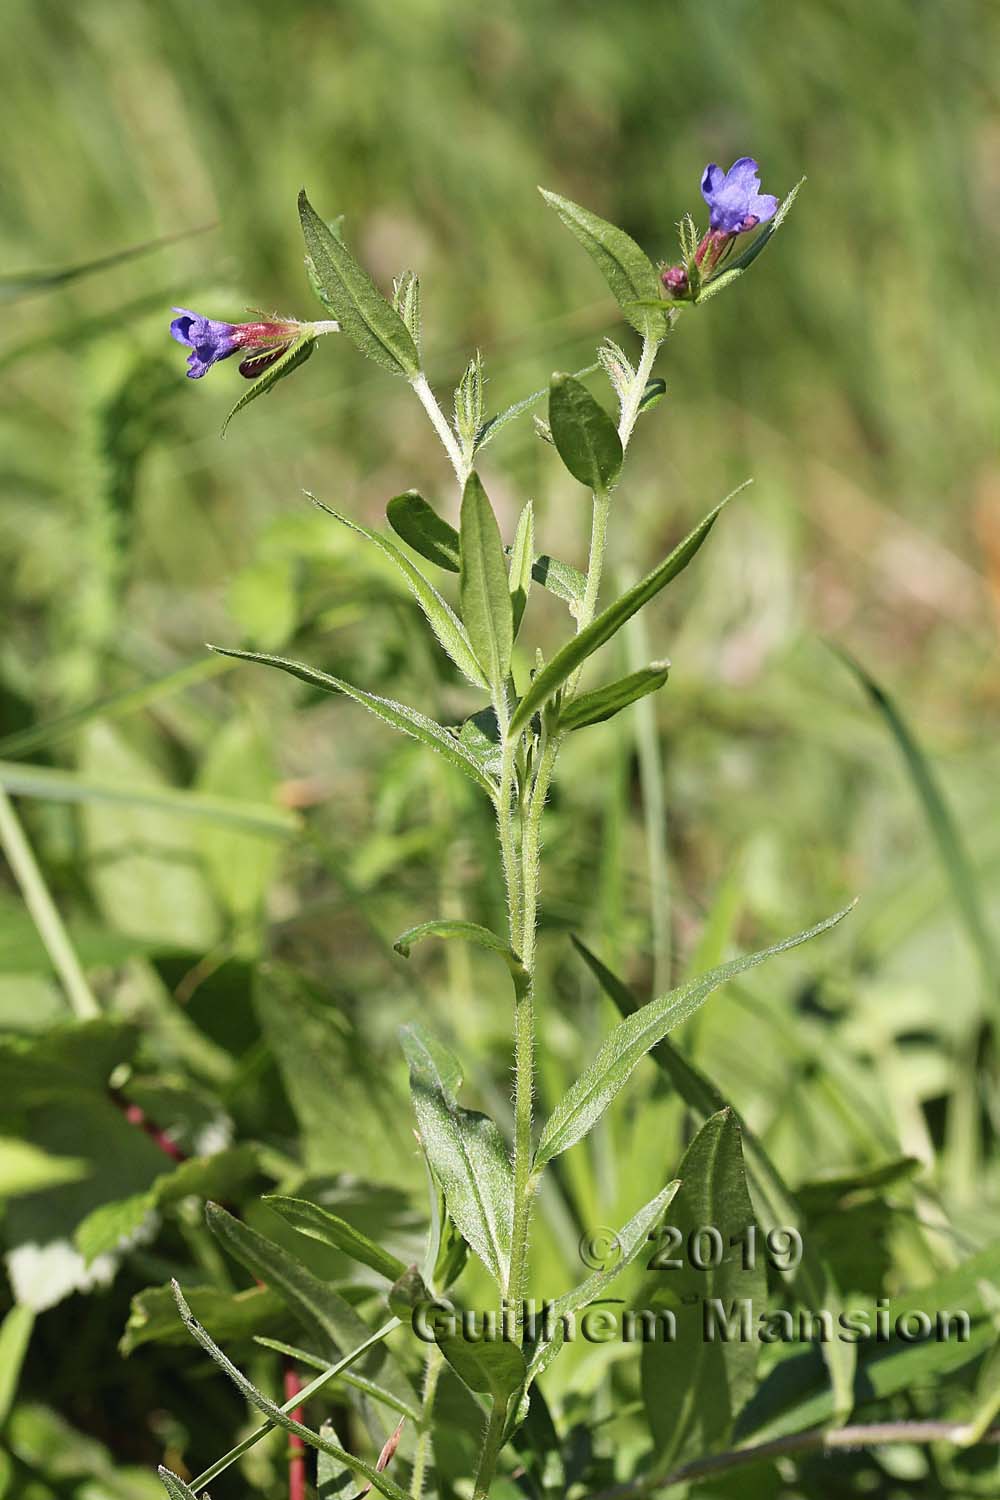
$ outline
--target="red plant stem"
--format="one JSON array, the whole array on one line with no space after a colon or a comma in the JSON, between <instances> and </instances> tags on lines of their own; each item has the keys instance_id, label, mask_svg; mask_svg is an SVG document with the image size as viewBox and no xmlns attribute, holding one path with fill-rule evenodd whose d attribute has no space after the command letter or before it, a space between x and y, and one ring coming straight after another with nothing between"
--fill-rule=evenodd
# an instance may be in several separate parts
<instances>
[{"instance_id":1,"label":"red plant stem","mask_svg":"<svg viewBox=\"0 0 1000 1500\"><path fill-rule=\"evenodd\" d=\"M306 1450L303 1440L295 1434L288 1434L289 1470L289 1500L307 1500ZM296 1368L289 1361L284 1368L284 1391L286 1402L293 1399L304 1387ZM301 1407L291 1413L292 1419L304 1424L304 1413Z\"/></svg>"},{"instance_id":2,"label":"red plant stem","mask_svg":"<svg viewBox=\"0 0 1000 1500\"><path fill-rule=\"evenodd\" d=\"M126 1103L122 1098L116 1097L116 1102L123 1110L126 1120L131 1124L143 1130L163 1153L176 1162L182 1162L188 1159L186 1155L169 1136L152 1122L138 1105Z\"/></svg>"}]
</instances>

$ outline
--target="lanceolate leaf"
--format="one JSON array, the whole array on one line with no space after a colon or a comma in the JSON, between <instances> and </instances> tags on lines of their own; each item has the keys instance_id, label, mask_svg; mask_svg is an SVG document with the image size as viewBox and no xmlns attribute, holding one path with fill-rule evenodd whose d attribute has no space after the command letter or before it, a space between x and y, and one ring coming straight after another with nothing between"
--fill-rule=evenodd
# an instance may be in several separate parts
<instances>
[{"instance_id":1,"label":"lanceolate leaf","mask_svg":"<svg viewBox=\"0 0 1000 1500\"><path fill-rule=\"evenodd\" d=\"M403 957L409 957L412 945L427 938L459 939L498 954L507 964L517 989L529 984L529 978L518 957L502 939L488 929L478 924L458 919L442 919L424 923L407 930L394 943L395 950Z\"/></svg>"},{"instance_id":2,"label":"lanceolate leaf","mask_svg":"<svg viewBox=\"0 0 1000 1500\"><path fill-rule=\"evenodd\" d=\"M266 1195L263 1201L296 1229L306 1235L341 1251L359 1263L370 1267L394 1283L407 1270L404 1262L377 1244L342 1218L317 1205L302 1199L277 1195Z\"/></svg>"},{"instance_id":3,"label":"lanceolate leaf","mask_svg":"<svg viewBox=\"0 0 1000 1500\"><path fill-rule=\"evenodd\" d=\"M400 571L418 602L441 645L466 677L476 686L483 687L487 685L465 629L446 602L417 568L408 559L393 542L312 497L319 508L373 543Z\"/></svg>"},{"instance_id":4,"label":"lanceolate leaf","mask_svg":"<svg viewBox=\"0 0 1000 1500\"><path fill-rule=\"evenodd\" d=\"M672 1029L693 1014L715 989L739 974L754 967L770 957L794 947L835 926L853 907L847 907L833 916L758 953L730 961L648 1003L617 1027L601 1048L595 1061L578 1077L554 1109L542 1131L535 1159L536 1169L580 1140L603 1114L643 1056Z\"/></svg>"},{"instance_id":5,"label":"lanceolate leaf","mask_svg":"<svg viewBox=\"0 0 1000 1500\"><path fill-rule=\"evenodd\" d=\"M314 351L316 340L315 334L307 333L298 339L250 386L228 414L221 430L223 437L234 416L254 400L270 391L275 384L307 360Z\"/></svg>"},{"instance_id":6,"label":"lanceolate leaf","mask_svg":"<svg viewBox=\"0 0 1000 1500\"><path fill-rule=\"evenodd\" d=\"M567 731L581 728L607 720L637 700L659 689L667 680L670 663L665 661L654 663L613 683L574 698L560 711L559 728Z\"/></svg>"},{"instance_id":7,"label":"lanceolate leaf","mask_svg":"<svg viewBox=\"0 0 1000 1500\"><path fill-rule=\"evenodd\" d=\"M537 675L513 715L510 727L511 737L519 734L535 714L589 656L608 640L635 614L687 566L707 537L723 507L733 496L728 496L706 516L658 567L628 590L596 617L592 623L569 641Z\"/></svg>"},{"instance_id":8,"label":"lanceolate leaf","mask_svg":"<svg viewBox=\"0 0 1000 1500\"><path fill-rule=\"evenodd\" d=\"M583 600L586 589L586 578L580 571L570 565L543 554L536 558L532 568L532 577L549 591L574 608Z\"/></svg>"},{"instance_id":9,"label":"lanceolate leaf","mask_svg":"<svg viewBox=\"0 0 1000 1500\"><path fill-rule=\"evenodd\" d=\"M507 408L502 412L487 419L483 424L476 436L475 451L482 447L496 435L507 423L526 412L548 395L548 386L538 390ZM600 363L595 363L574 372L577 378L595 373L600 367Z\"/></svg>"},{"instance_id":10,"label":"lanceolate leaf","mask_svg":"<svg viewBox=\"0 0 1000 1500\"><path fill-rule=\"evenodd\" d=\"M219 1348L206 1330L193 1316L176 1282L174 1282L174 1293L181 1316L191 1335L230 1378L247 1401L263 1413L271 1422L296 1435L311 1446L325 1452L342 1461L367 1479L390 1500L408 1500L407 1494L384 1474L325 1439L284 1411L276 1404L256 1389L246 1376Z\"/></svg>"},{"instance_id":11,"label":"lanceolate leaf","mask_svg":"<svg viewBox=\"0 0 1000 1500\"><path fill-rule=\"evenodd\" d=\"M641 1304L654 1310L668 1309L675 1319L676 1338L646 1341L642 1355L642 1379L645 1407L659 1462L665 1470L688 1457L706 1455L726 1443L736 1417L753 1392L760 1347L755 1337L709 1338L704 1331L716 1308L725 1324L747 1304L752 1335L766 1306L767 1279L763 1256L748 1261L736 1247L755 1230L755 1223L744 1172L739 1126L731 1110L725 1109L709 1118L689 1147L678 1170L683 1184L671 1208L670 1221L682 1234L681 1266L656 1270L656 1254Z\"/></svg>"},{"instance_id":12,"label":"lanceolate leaf","mask_svg":"<svg viewBox=\"0 0 1000 1500\"><path fill-rule=\"evenodd\" d=\"M513 616L513 625L515 638L519 629L530 590L533 573L534 541L533 503L529 500L521 512L510 556L509 571L509 583Z\"/></svg>"},{"instance_id":13,"label":"lanceolate leaf","mask_svg":"<svg viewBox=\"0 0 1000 1500\"><path fill-rule=\"evenodd\" d=\"M366 271L360 266L341 239L335 236L313 208L303 190L299 195L299 214L306 246L323 303L340 323L342 330L363 353L385 368L412 379L420 372L420 360L412 337L400 315L380 292Z\"/></svg>"},{"instance_id":14,"label":"lanceolate leaf","mask_svg":"<svg viewBox=\"0 0 1000 1500\"><path fill-rule=\"evenodd\" d=\"M605 493L613 487L622 468L623 451L614 422L582 383L571 376L556 373L552 378L549 399L549 422L555 447L569 472L592 492Z\"/></svg>"},{"instance_id":15,"label":"lanceolate leaf","mask_svg":"<svg viewBox=\"0 0 1000 1500\"><path fill-rule=\"evenodd\" d=\"M461 570L460 585L462 617L476 656L495 695L501 693L509 669L513 640L513 615L502 541L494 513L478 475L473 471L466 482L462 500L460 526L461 550Z\"/></svg>"},{"instance_id":16,"label":"lanceolate leaf","mask_svg":"<svg viewBox=\"0 0 1000 1500\"><path fill-rule=\"evenodd\" d=\"M513 1181L507 1148L495 1123L486 1116L459 1107L450 1088L457 1064L442 1065L440 1047L431 1047L421 1027L411 1026L402 1030L401 1039L409 1064L412 1095L424 1149L445 1196L449 1212L459 1230L501 1287L506 1286L509 1265L511 1228L513 1213Z\"/></svg>"},{"instance_id":17,"label":"lanceolate leaf","mask_svg":"<svg viewBox=\"0 0 1000 1500\"><path fill-rule=\"evenodd\" d=\"M765 249L770 239L784 221L802 185L807 180L803 177L785 197L774 216L751 242L748 247L715 276L704 285L697 298L698 303L705 301L740 276Z\"/></svg>"},{"instance_id":18,"label":"lanceolate leaf","mask_svg":"<svg viewBox=\"0 0 1000 1500\"><path fill-rule=\"evenodd\" d=\"M225 655L276 667L317 688L349 697L395 728L422 742L464 773L492 797L496 796L496 789L475 758L444 728L412 708L367 692L319 670L278 656L212 646L211 649Z\"/></svg>"},{"instance_id":19,"label":"lanceolate leaf","mask_svg":"<svg viewBox=\"0 0 1000 1500\"><path fill-rule=\"evenodd\" d=\"M542 195L596 263L629 322L642 334L662 338L667 331L669 310L664 303L662 312L652 308L635 308L634 303L659 299L661 290L656 270L645 253L627 233L568 199L541 188Z\"/></svg>"},{"instance_id":20,"label":"lanceolate leaf","mask_svg":"<svg viewBox=\"0 0 1000 1500\"><path fill-rule=\"evenodd\" d=\"M432 506L415 491L411 490L390 499L386 508L387 519L397 535L422 556L447 571L458 573L460 569L460 545L458 532L434 510Z\"/></svg>"},{"instance_id":21,"label":"lanceolate leaf","mask_svg":"<svg viewBox=\"0 0 1000 1500\"><path fill-rule=\"evenodd\" d=\"M185 1483L164 1466L159 1466L158 1474L170 1500L198 1500L193 1491Z\"/></svg>"},{"instance_id":22,"label":"lanceolate leaf","mask_svg":"<svg viewBox=\"0 0 1000 1500\"><path fill-rule=\"evenodd\" d=\"M608 1266L595 1272L580 1285L555 1300L552 1307L554 1319L573 1312L600 1297L622 1271L635 1260L644 1245L648 1244L653 1230L681 1187L680 1179L673 1181L636 1213L614 1237L616 1256Z\"/></svg>"},{"instance_id":23,"label":"lanceolate leaf","mask_svg":"<svg viewBox=\"0 0 1000 1500\"><path fill-rule=\"evenodd\" d=\"M761 1143L734 1110L742 1135L743 1150L756 1213L765 1232L778 1228L804 1229L804 1216L799 1201L789 1189ZM704 1120L729 1106L721 1091L676 1048L666 1036L652 1050L649 1057L663 1069L686 1104ZM836 1321L844 1304L830 1265L819 1255L808 1232L802 1234L802 1260L797 1268L778 1272L797 1288L803 1307L828 1309ZM822 1344L822 1354L828 1369L835 1405L835 1420L846 1422L853 1404L853 1382L858 1348L849 1342L834 1339ZM572 941L609 997L625 1018L641 1009L635 995L575 936Z\"/></svg>"}]
</instances>

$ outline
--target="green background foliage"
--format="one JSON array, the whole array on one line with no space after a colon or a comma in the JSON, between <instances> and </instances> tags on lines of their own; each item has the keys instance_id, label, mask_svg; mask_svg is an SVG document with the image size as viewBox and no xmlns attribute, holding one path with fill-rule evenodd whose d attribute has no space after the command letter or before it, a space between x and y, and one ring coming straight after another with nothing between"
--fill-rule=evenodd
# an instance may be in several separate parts
<instances>
[{"instance_id":1,"label":"green background foliage","mask_svg":"<svg viewBox=\"0 0 1000 1500\"><path fill-rule=\"evenodd\" d=\"M603 333L637 347L595 268L536 192L538 183L623 226L656 262L676 259L676 220L704 216L697 184L705 162L755 154L768 192L809 177L786 227L748 277L680 321L659 358L668 396L640 421L614 511L607 599L653 567L722 496L753 475L686 574L628 625L587 687L669 657L668 684L611 722L570 737L546 828L540 964L543 1114L593 1059L618 1014L568 940L574 932L643 1000L863 898L836 932L729 985L673 1036L777 1162L847 1300L911 1294L979 1255L951 1302L977 1307L978 1355L987 1347L1000 1208L996 1087L999 718L1000 476L995 449L998 13L985 3L742 0L478 5L469 0L224 0L216 3L7 0L2 77L0 521L0 767L107 1018L67 1037L68 1008L6 867L0 873L0 1176L8 1286L42 1286L26 1355L23 1311L0 1330L0 1495L31 1500L152 1500L158 1461L190 1477L249 1430L244 1403L188 1340L165 1284L178 1275L197 1317L265 1390L279 1390L283 1360L252 1333L326 1359L330 1344L223 1251L204 1225L201 1199L216 1198L303 1263L342 1319L384 1284L259 1200L269 1191L319 1204L407 1264L424 1258L424 1167L414 1142L398 1026L423 1021L463 1056L466 1105L509 1127L509 982L495 956L449 942L393 952L398 933L432 917L504 926L489 806L456 771L336 695L204 650L204 642L290 657L456 724L468 700L395 568L371 544L302 497L381 532L387 500L414 488L458 527L453 478L409 389L337 337L218 434L242 387L232 360L195 385L166 331L172 305L239 319L247 307L315 317L294 201L300 185L343 229L383 292L405 268L421 275L426 369L443 394L483 350L487 415L591 361ZM673 1071L645 1063L585 1143L561 1157L539 1205L531 1285L554 1297L581 1280L580 1234L626 1221L673 1177L705 1112ZM572 1477L610 1484L644 1445L638 1358L578 1344L545 1377ZM587 497L525 415L497 433L480 465L506 543L530 495L537 548L582 568ZM801 1493L903 1493L990 1492L990 1456L911 1457L910 1470L858 1453L802 1465ZM978 1371L885 1363L875 1413L973 1419ZM442 1380L437 1463L446 1482L471 1470L480 1415L451 1375ZM893 697L951 811L960 851L911 756L827 640L847 649ZM269 1439L211 1487L216 1500L287 1494L284 1441ZM185 1178L108 1097L107 1079L190 1157L221 1153ZM535 586L526 610L550 657L567 632L563 604ZM373 1463L390 1416L376 1404L334 1422ZM819 1362L790 1376L811 1422L829 1395ZM75 278L53 274L177 234L174 242ZM768 1435L788 1414L763 1402L744 1431ZM922 1167L872 1184L864 1174L904 1156ZM467 1305L484 1305L486 1273L469 1261ZM751 1494L784 1493L765 1469Z\"/></svg>"}]
</instances>

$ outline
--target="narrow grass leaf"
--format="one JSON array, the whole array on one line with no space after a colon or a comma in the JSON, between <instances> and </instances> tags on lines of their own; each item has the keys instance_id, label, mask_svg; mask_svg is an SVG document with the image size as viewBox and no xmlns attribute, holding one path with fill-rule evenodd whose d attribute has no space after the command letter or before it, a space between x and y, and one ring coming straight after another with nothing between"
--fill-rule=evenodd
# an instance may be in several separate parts
<instances>
[{"instance_id":1,"label":"narrow grass leaf","mask_svg":"<svg viewBox=\"0 0 1000 1500\"><path fill-rule=\"evenodd\" d=\"M646 1004L620 1024L602 1046L595 1061L579 1075L553 1111L543 1129L535 1157L536 1169L580 1140L598 1120L627 1081L636 1065L669 1031L693 1014L710 994L733 977L836 926L853 908L853 904L810 928L754 954L732 960Z\"/></svg>"},{"instance_id":2,"label":"narrow grass leaf","mask_svg":"<svg viewBox=\"0 0 1000 1500\"><path fill-rule=\"evenodd\" d=\"M212 646L212 650L224 655L276 667L323 691L341 694L353 700L393 727L425 744L466 775L492 798L496 796L496 788L479 763L454 736L440 725L411 708L363 690L312 667L279 656Z\"/></svg>"}]
</instances>

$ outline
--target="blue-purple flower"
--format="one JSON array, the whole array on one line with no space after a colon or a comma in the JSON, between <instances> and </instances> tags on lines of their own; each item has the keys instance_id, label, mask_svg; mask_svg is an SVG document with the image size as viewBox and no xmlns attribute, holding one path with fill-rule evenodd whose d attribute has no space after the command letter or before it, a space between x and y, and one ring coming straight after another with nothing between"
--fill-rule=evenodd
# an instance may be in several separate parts
<instances>
[{"instance_id":1,"label":"blue-purple flower","mask_svg":"<svg viewBox=\"0 0 1000 1500\"><path fill-rule=\"evenodd\" d=\"M773 195L760 193L759 165L752 157L741 157L725 173L714 163L707 166L703 175L701 187L702 194L710 210L710 229L727 235L737 235L769 221L777 211L778 199Z\"/></svg>"},{"instance_id":2,"label":"blue-purple flower","mask_svg":"<svg viewBox=\"0 0 1000 1500\"><path fill-rule=\"evenodd\" d=\"M170 333L175 340L191 349L187 362L189 379L201 379L214 364L244 350L252 351L240 364L240 373L253 380L286 351L299 336L304 325L294 321L270 321L236 324L205 318L187 309L173 308L178 315L170 324Z\"/></svg>"}]
</instances>

